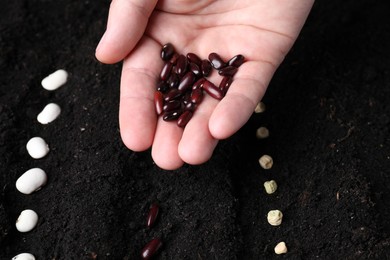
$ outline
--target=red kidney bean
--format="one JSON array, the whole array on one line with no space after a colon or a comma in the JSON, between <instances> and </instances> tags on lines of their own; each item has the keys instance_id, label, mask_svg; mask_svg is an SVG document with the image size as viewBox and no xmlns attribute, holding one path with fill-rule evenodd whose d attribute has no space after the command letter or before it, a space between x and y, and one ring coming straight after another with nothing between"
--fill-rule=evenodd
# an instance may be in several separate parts
<instances>
[{"instance_id":1,"label":"red kidney bean","mask_svg":"<svg viewBox=\"0 0 390 260\"><path fill-rule=\"evenodd\" d=\"M156 255L158 251L162 246L162 242L160 238L155 238L153 239L145 245L141 252L141 255L142 259L149 259L155 255Z\"/></svg>"},{"instance_id":2,"label":"red kidney bean","mask_svg":"<svg viewBox=\"0 0 390 260\"><path fill-rule=\"evenodd\" d=\"M238 68L233 66L228 66L226 67L225 67L218 71L219 75L224 76L232 76L237 72Z\"/></svg>"},{"instance_id":3,"label":"red kidney bean","mask_svg":"<svg viewBox=\"0 0 390 260\"><path fill-rule=\"evenodd\" d=\"M167 102L175 99L181 96L182 93L177 89L175 88L173 88L169 90L167 94L165 94L164 99L164 101L168 101Z\"/></svg>"},{"instance_id":4,"label":"red kidney bean","mask_svg":"<svg viewBox=\"0 0 390 260\"><path fill-rule=\"evenodd\" d=\"M176 119L182 114L182 110L181 109L177 109L177 110L170 111L168 112L164 112L163 115L163 120L166 121L172 121Z\"/></svg>"},{"instance_id":5,"label":"red kidney bean","mask_svg":"<svg viewBox=\"0 0 390 260\"><path fill-rule=\"evenodd\" d=\"M165 102L165 103L162 107L162 111L167 112L171 111L176 110L181 107L181 102L177 100L171 100L173 101Z\"/></svg>"},{"instance_id":6,"label":"red kidney bean","mask_svg":"<svg viewBox=\"0 0 390 260\"><path fill-rule=\"evenodd\" d=\"M201 66L201 63L202 61L196 54L192 53L188 53L187 55L187 59L191 62L197 64L195 65Z\"/></svg>"},{"instance_id":7,"label":"red kidney bean","mask_svg":"<svg viewBox=\"0 0 390 260\"><path fill-rule=\"evenodd\" d=\"M193 113L190 111L186 111L178 118L177 125L180 127L185 127L186 125L192 117Z\"/></svg>"},{"instance_id":8,"label":"red kidney bean","mask_svg":"<svg viewBox=\"0 0 390 260\"><path fill-rule=\"evenodd\" d=\"M172 73L169 78L168 77L167 83L170 88L176 88L178 85L180 81L180 79L178 75L174 73Z\"/></svg>"},{"instance_id":9,"label":"red kidney bean","mask_svg":"<svg viewBox=\"0 0 390 260\"><path fill-rule=\"evenodd\" d=\"M149 228L153 226L158 216L159 210L159 205L157 203L153 203L150 207L147 218L147 227Z\"/></svg>"},{"instance_id":10,"label":"red kidney bean","mask_svg":"<svg viewBox=\"0 0 390 260\"><path fill-rule=\"evenodd\" d=\"M226 66L226 64L222 59L217 53L210 53L208 58L211 63L211 64L215 69L219 70Z\"/></svg>"},{"instance_id":11,"label":"red kidney bean","mask_svg":"<svg viewBox=\"0 0 390 260\"><path fill-rule=\"evenodd\" d=\"M169 89L169 88L168 84L164 81L159 81L157 84L157 91L159 91L163 93L166 93Z\"/></svg>"},{"instance_id":12,"label":"red kidney bean","mask_svg":"<svg viewBox=\"0 0 390 260\"><path fill-rule=\"evenodd\" d=\"M202 76L201 75L201 71L198 65L194 63L190 63L190 69L196 77Z\"/></svg>"},{"instance_id":13,"label":"red kidney bean","mask_svg":"<svg viewBox=\"0 0 390 260\"><path fill-rule=\"evenodd\" d=\"M207 94L208 94L212 97L216 99L221 100L223 98L223 94L221 90L218 88L211 82L207 80L206 79L203 85L203 90L205 90Z\"/></svg>"},{"instance_id":14,"label":"red kidney bean","mask_svg":"<svg viewBox=\"0 0 390 260\"><path fill-rule=\"evenodd\" d=\"M245 59L246 58L242 55L241 54L237 55L232 58L227 62L228 66L233 66L238 68L240 66L244 63Z\"/></svg>"},{"instance_id":15,"label":"red kidney bean","mask_svg":"<svg viewBox=\"0 0 390 260\"><path fill-rule=\"evenodd\" d=\"M172 63L168 62L166 62L163 67L160 74L160 78L165 81L166 80L168 79L171 73L171 72L173 65Z\"/></svg>"},{"instance_id":16,"label":"red kidney bean","mask_svg":"<svg viewBox=\"0 0 390 260\"><path fill-rule=\"evenodd\" d=\"M190 99L191 94L190 92L186 92L182 98L181 102L182 101L185 105L186 104L191 102L191 97Z\"/></svg>"},{"instance_id":17,"label":"red kidney bean","mask_svg":"<svg viewBox=\"0 0 390 260\"><path fill-rule=\"evenodd\" d=\"M172 44L169 43L165 44L162 48L161 54L161 58L164 60L168 60L173 56L174 52L174 48Z\"/></svg>"},{"instance_id":18,"label":"red kidney bean","mask_svg":"<svg viewBox=\"0 0 390 260\"><path fill-rule=\"evenodd\" d=\"M207 60L202 60L201 67L202 75L205 77L209 76L209 75L211 71L212 67L209 61Z\"/></svg>"},{"instance_id":19,"label":"red kidney bean","mask_svg":"<svg viewBox=\"0 0 390 260\"><path fill-rule=\"evenodd\" d=\"M191 102L195 104L199 104L202 100L203 96L203 92L202 89L198 88L199 89L196 89L191 92L191 97L190 95L191 101Z\"/></svg>"},{"instance_id":20,"label":"red kidney bean","mask_svg":"<svg viewBox=\"0 0 390 260\"><path fill-rule=\"evenodd\" d=\"M179 55L175 68L175 73L179 75L179 76L183 76L186 72L187 70L188 62L186 56L182 55Z\"/></svg>"},{"instance_id":21,"label":"red kidney bean","mask_svg":"<svg viewBox=\"0 0 390 260\"><path fill-rule=\"evenodd\" d=\"M205 78L201 78L195 82L192 87L192 90L199 89L197 88L202 88L203 84L206 79Z\"/></svg>"},{"instance_id":22,"label":"red kidney bean","mask_svg":"<svg viewBox=\"0 0 390 260\"><path fill-rule=\"evenodd\" d=\"M181 80L177 89L182 92L184 92L188 89L190 88L193 83L195 79L195 75L190 71L186 73Z\"/></svg>"},{"instance_id":23,"label":"red kidney bean","mask_svg":"<svg viewBox=\"0 0 390 260\"><path fill-rule=\"evenodd\" d=\"M196 104L192 103L191 101L187 102L184 102L183 100L183 110L187 111L191 111L191 112L195 111L196 107Z\"/></svg>"},{"instance_id":24,"label":"red kidney bean","mask_svg":"<svg viewBox=\"0 0 390 260\"><path fill-rule=\"evenodd\" d=\"M155 106L157 115L160 115L163 111L163 95L160 91L156 91L154 97Z\"/></svg>"},{"instance_id":25,"label":"red kidney bean","mask_svg":"<svg viewBox=\"0 0 390 260\"><path fill-rule=\"evenodd\" d=\"M171 60L170 58L170 63L173 63L171 64L176 65L178 57L181 56L177 53L174 53L172 56Z\"/></svg>"},{"instance_id":26,"label":"red kidney bean","mask_svg":"<svg viewBox=\"0 0 390 260\"><path fill-rule=\"evenodd\" d=\"M226 93L228 90L233 80L233 78L229 76L224 76L219 85L219 88L222 92L224 97L226 94Z\"/></svg>"}]
</instances>

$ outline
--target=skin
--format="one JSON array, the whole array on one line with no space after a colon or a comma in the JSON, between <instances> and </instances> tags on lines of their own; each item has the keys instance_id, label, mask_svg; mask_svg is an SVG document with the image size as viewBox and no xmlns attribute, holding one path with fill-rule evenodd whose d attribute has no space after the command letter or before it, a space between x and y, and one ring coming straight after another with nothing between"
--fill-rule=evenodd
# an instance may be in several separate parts
<instances>
[{"instance_id":1,"label":"skin","mask_svg":"<svg viewBox=\"0 0 390 260\"><path fill-rule=\"evenodd\" d=\"M169 170L177 169L185 163L196 165L203 163L210 159L219 140L228 138L242 127L252 114L257 103L261 100L274 73L295 41L315 0L167 0L163 1L151 0L113 0L110 7L107 28L96 50L97 59L104 63L112 64L123 60L121 86L119 120L122 140L127 147L134 151L143 151L152 147L152 157L159 167ZM175 122L166 122L154 114L154 93L163 62L160 58L161 46L168 42L172 43L178 53L194 52L202 58L207 58L209 53L216 51L225 61L238 54L244 55L247 61L240 67L229 90L223 100L217 101L207 95L184 130L178 127ZM219 85L220 77L214 73L209 79Z\"/></svg>"}]
</instances>

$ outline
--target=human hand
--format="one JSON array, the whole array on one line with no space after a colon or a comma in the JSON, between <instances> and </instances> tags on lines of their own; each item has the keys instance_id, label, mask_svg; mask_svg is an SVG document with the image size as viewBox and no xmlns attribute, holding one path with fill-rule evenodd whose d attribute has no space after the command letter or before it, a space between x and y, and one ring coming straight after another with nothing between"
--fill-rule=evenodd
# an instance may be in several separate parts
<instances>
[{"instance_id":1,"label":"human hand","mask_svg":"<svg viewBox=\"0 0 390 260\"><path fill-rule=\"evenodd\" d=\"M222 0L218 1L206 0L199 1L193 0L113 0L110 7L107 29L96 51L96 56L102 63L113 63L124 60L122 69L119 120L122 140L129 149L136 151L142 151L152 147L152 156L156 164L164 169L177 169L185 162L191 164L200 164L206 162L211 156L219 140L227 138L240 129L247 121L252 114L256 105L263 96L274 73L295 41L315 0ZM247 61L240 67L225 97L220 102L206 95L190 121L183 130L173 122L166 122L155 114L154 94L163 62L160 58L162 45L171 42L178 53L195 53L202 58L207 58L209 53L216 51L225 61L238 54L244 55ZM218 82L216 73L212 74L210 81Z\"/></svg>"}]
</instances>

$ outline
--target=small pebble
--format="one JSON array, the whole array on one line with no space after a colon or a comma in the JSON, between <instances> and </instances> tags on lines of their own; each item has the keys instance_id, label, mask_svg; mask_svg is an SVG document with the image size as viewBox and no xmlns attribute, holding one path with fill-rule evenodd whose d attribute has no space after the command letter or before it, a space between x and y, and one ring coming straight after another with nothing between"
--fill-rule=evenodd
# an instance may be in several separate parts
<instances>
[{"instance_id":1,"label":"small pebble","mask_svg":"<svg viewBox=\"0 0 390 260\"><path fill-rule=\"evenodd\" d=\"M63 85L67 82L68 73L64 70L62 69L60 69L49 75L42 80L41 85L47 90L52 91L57 89Z\"/></svg>"},{"instance_id":2,"label":"small pebble","mask_svg":"<svg viewBox=\"0 0 390 260\"><path fill-rule=\"evenodd\" d=\"M264 103L263 102L259 102L256 107L255 109L255 113L260 113L264 112L266 108Z\"/></svg>"},{"instance_id":3,"label":"small pebble","mask_svg":"<svg viewBox=\"0 0 390 260\"><path fill-rule=\"evenodd\" d=\"M256 137L259 139L264 139L268 137L269 137L269 130L265 127L261 127L257 129L256 132Z\"/></svg>"},{"instance_id":4,"label":"small pebble","mask_svg":"<svg viewBox=\"0 0 390 260\"><path fill-rule=\"evenodd\" d=\"M45 185L47 181L47 176L45 172L42 169L38 168L32 168L24 173L24 174L20 176L16 182L16 187L21 193L26 194L30 194L37 190L41 189L41 187Z\"/></svg>"},{"instance_id":5,"label":"small pebble","mask_svg":"<svg viewBox=\"0 0 390 260\"><path fill-rule=\"evenodd\" d=\"M273 194L277 189L277 183L273 180L269 181L264 182L264 184L265 190L267 194Z\"/></svg>"},{"instance_id":6,"label":"small pebble","mask_svg":"<svg viewBox=\"0 0 390 260\"><path fill-rule=\"evenodd\" d=\"M45 141L45 140L40 137L32 137L28 142L26 146L28 152L31 157L35 159L39 159L44 157L45 156L46 156L49 151L49 149L48 145Z\"/></svg>"},{"instance_id":7,"label":"small pebble","mask_svg":"<svg viewBox=\"0 0 390 260\"><path fill-rule=\"evenodd\" d=\"M61 109L57 104L53 103L48 103L50 104L46 105L44 109L38 114L37 119L39 123L43 124L47 124L53 121L60 115L61 111Z\"/></svg>"},{"instance_id":8,"label":"small pebble","mask_svg":"<svg viewBox=\"0 0 390 260\"><path fill-rule=\"evenodd\" d=\"M259 160L260 166L264 169L271 169L273 165L273 160L271 156L267 155L263 155Z\"/></svg>"},{"instance_id":9,"label":"small pebble","mask_svg":"<svg viewBox=\"0 0 390 260\"><path fill-rule=\"evenodd\" d=\"M23 253L19 254L11 259L12 260L35 260L35 258L32 254L28 253Z\"/></svg>"},{"instance_id":10,"label":"small pebble","mask_svg":"<svg viewBox=\"0 0 390 260\"><path fill-rule=\"evenodd\" d=\"M281 211L277 210L272 210L268 212L267 219L270 225L275 226L279 226L282 222L283 215Z\"/></svg>"},{"instance_id":11,"label":"small pebble","mask_svg":"<svg viewBox=\"0 0 390 260\"><path fill-rule=\"evenodd\" d=\"M28 232L32 230L37 224L38 220L38 216L36 212L32 210L28 209L21 212L16 222L16 227L19 232Z\"/></svg>"},{"instance_id":12,"label":"small pebble","mask_svg":"<svg viewBox=\"0 0 390 260\"><path fill-rule=\"evenodd\" d=\"M287 249L285 242L281 242L279 243L275 246L274 250L276 254L283 254L287 253L288 250Z\"/></svg>"}]
</instances>

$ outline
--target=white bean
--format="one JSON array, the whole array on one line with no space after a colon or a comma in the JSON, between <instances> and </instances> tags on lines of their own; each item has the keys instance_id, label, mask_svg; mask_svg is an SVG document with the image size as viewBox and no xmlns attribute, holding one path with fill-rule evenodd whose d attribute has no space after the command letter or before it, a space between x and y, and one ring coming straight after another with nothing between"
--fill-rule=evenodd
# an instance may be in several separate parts
<instances>
[{"instance_id":1,"label":"white bean","mask_svg":"<svg viewBox=\"0 0 390 260\"><path fill-rule=\"evenodd\" d=\"M23 210L20 214L16 222L16 227L19 232L28 232L32 230L37 224L38 220L38 216L36 212L32 210L28 209L27 210Z\"/></svg>"},{"instance_id":2,"label":"white bean","mask_svg":"<svg viewBox=\"0 0 390 260\"><path fill-rule=\"evenodd\" d=\"M23 253L19 254L11 259L12 260L35 260L35 258L32 254L28 253Z\"/></svg>"},{"instance_id":3,"label":"white bean","mask_svg":"<svg viewBox=\"0 0 390 260\"><path fill-rule=\"evenodd\" d=\"M273 165L273 160L271 156L267 155L264 155L260 157L259 162L262 168L265 169L271 169Z\"/></svg>"},{"instance_id":4,"label":"white bean","mask_svg":"<svg viewBox=\"0 0 390 260\"><path fill-rule=\"evenodd\" d=\"M277 189L277 183L273 180L268 181L264 182L264 187L267 194L273 194Z\"/></svg>"},{"instance_id":5,"label":"white bean","mask_svg":"<svg viewBox=\"0 0 390 260\"><path fill-rule=\"evenodd\" d=\"M256 132L256 137L259 139L264 139L268 137L269 137L269 130L265 127L261 127L257 129Z\"/></svg>"},{"instance_id":6,"label":"white bean","mask_svg":"<svg viewBox=\"0 0 390 260\"><path fill-rule=\"evenodd\" d=\"M37 190L41 189L41 187L45 185L47 181L47 176L45 172L42 169L38 168L32 168L24 173L24 174L20 176L16 182L16 187L21 193L26 194L30 194Z\"/></svg>"},{"instance_id":7,"label":"white bean","mask_svg":"<svg viewBox=\"0 0 390 260\"><path fill-rule=\"evenodd\" d=\"M283 254L287 253L288 250L287 249L285 242L281 242L279 243L275 246L274 250L276 254Z\"/></svg>"},{"instance_id":8,"label":"white bean","mask_svg":"<svg viewBox=\"0 0 390 260\"><path fill-rule=\"evenodd\" d=\"M264 103L263 102L259 102L256 107L255 109L255 113L260 113L264 112L266 108Z\"/></svg>"},{"instance_id":9,"label":"white bean","mask_svg":"<svg viewBox=\"0 0 390 260\"><path fill-rule=\"evenodd\" d=\"M279 226L282 222L283 215L281 211L277 210L272 210L268 212L267 219L270 225L275 226Z\"/></svg>"},{"instance_id":10,"label":"white bean","mask_svg":"<svg viewBox=\"0 0 390 260\"><path fill-rule=\"evenodd\" d=\"M28 152L31 157L35 159L39 159L44 157L45 156L46 156L49 151L49 149L48 145L45 141L45 140L40 137L32 137L28 142L26 146Z\"/></svg>"},{"instance_id":11,"label":"white bean","mask_svg":"<svg viewBox=\"0 0 390 260\"><path fill-rule=\"evenodd\" d=\"M50 91L58 89L61 86L66 83L68 75L68 74L65 70L61 69L58 70L44 78L41 83L43 87L45 89Z\"/></svg>"},{"instance_id":12,"label":"white bean","mask_svg":"<svg viewBox=\"0 0 390 260\"><path fill-rule=\"evenodd\" d=\"M47 124L53 121L60 115L61 111L61 109L57 104L53 103L49 103L49 104L45 106L43 110L38 114L37 119L39 123L43 124Z\"/></svg>"}]
</instances>

